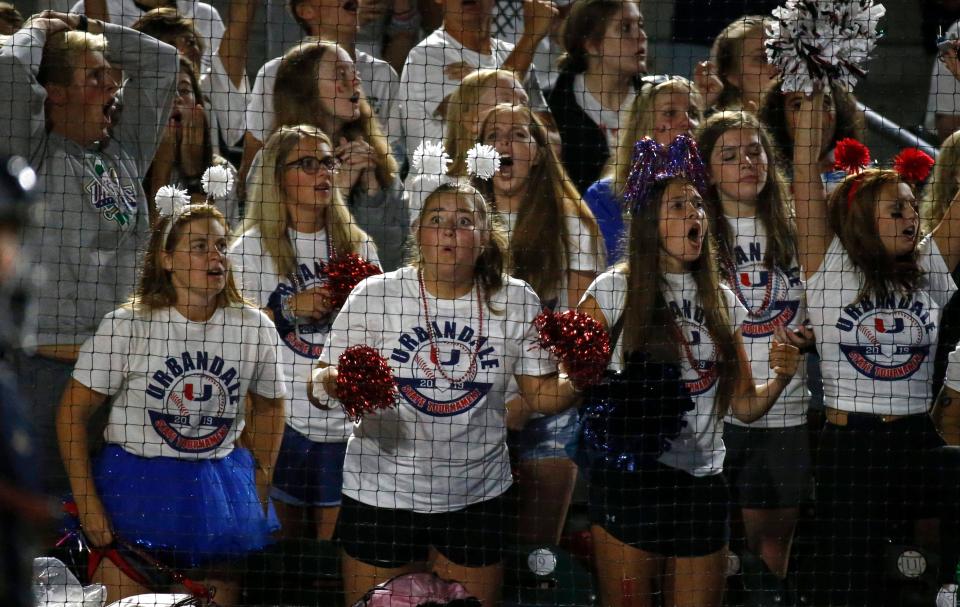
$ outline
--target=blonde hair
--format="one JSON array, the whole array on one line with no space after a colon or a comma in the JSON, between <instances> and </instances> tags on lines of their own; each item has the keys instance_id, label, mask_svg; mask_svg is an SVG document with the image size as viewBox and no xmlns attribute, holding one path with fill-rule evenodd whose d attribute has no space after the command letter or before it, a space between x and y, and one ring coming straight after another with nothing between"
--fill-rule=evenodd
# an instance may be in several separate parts
<instances>
[{"instance_id":1,"label":"blonde hair","mask_svg":"<svg viewBox=\"0 0 960 607\"><path fill-rule=\"evenodd\" d=\"M330 52L335 52L339 45L326 41L316 40L298 44L284 54L277 72L274 88L275 121L272 129L276 130L284 126L311 124L322 129L331 127L322 123L330 117L323 108L319 92L319 66L324 56ZM381 188L389 187L397 176L398 166L391 152L389 143L364 95L360 96L360 117L341 126L339 132L328 133L331 137L338 140L341 136L350 141L363 140L373 148L376 161L376 177Z\"/></svg>"},{"instance_id":2,"label":"blonde hair","mask_svg":"<svg viewBox=\"0 0 960 607\"><path fill-rule=\"evenodd\" d=\"M687 93L702 114L703 100L694 84L688 79L678 76L674 76L665 81L657 84L644 82L628 112L627 127L620 131L616 148L603 172L603 176L612 178L611 190L620 195L633 164L633 149L635 143L645 137L653 137L655 118L654 106L658 96L663 93Z\"/></svg>"},{"instance_id":3,"label":"blonde hair","mask_svg":"<svg viewBox=\"0 0 960 607\"><path fill-rule=\"evenodd\" d=\"M279 274L284 275L294 274L296 269L296 253L287 231L290 221L283 184L284 173L290 152L300 142L306 139L315 139L333 148L330 138L318 128L308 125L282 127L269 137L263 150L260 162L255 165L251 174L251 185L247 199L247 212L239 233L242 234L255 227L261 235L264 251L270 256ZM337 189L333 187L331 201L326 210L326 230L334 250L341 253L359 253L361 243L369 239L366 233L358 227Z\"/></svg>"},{"instance_id":4,"label":"blonde hair","mask_svg":"<svg viewBox=\"0 0 960 607\"><path fill-rule=\"evenodd\" d=\"M932 175L923 191L921 202L921 213L922 229L925 234L931 233L939 224L954 198L960 189L958 182L960 175L960 131L952 134L942 143Z\"/></svg>"},{"instance_id":5,"label":"blonde hair","mask_svg":"<svg viewBox=\"0 0 960 607\"><path fill-rule=\"evenodd\" d=\"M214 220L224 228L225 235L229 235L229 227L223 214L214 206L207 204L193 204L186 207L170 216L161 216L155 223L144 260L140 278L133 294L125 306L137 311L148 311L173 306L177 303L176 291L171 281L171 272L164 268L162 262L163 255L172 253L183 234L183 227L195 220ZM246 304L237 285L229 261L225 256L226 276L225 288L217 295L217 307L221 308Z\"/></svg>"},{"instance_id":6,"label":"blonde hair","mask_svg":"<svg viewBox=\"0 0 960 607\"><path fill-rule=\"evenodd\" d=\"M107 38L101 34L97 35L73 30L55 33L47 39L37 77L38 82L44 86L48 84L66 86L73 84L73 75L79 59L87 52L95 52L106 53L108 48Z\"/></svg>"},{"instance_id":7,"label":"blonde hair","mask_svg":"<svg viewBox=\"0 0 960 607\"><path fill-rule=\"evenodd\" d=\"M477 112L481 96L488 90L495 89L500 78L508 78L514 81L518 87L523 85L515 72L504 69L480 69L472 72L465 77L457 88L445 102L445 112L446 132L445 147L453 162L447 172L451 175L463 175L466 171L466 154L476 141L475 136L470 130L468 121L472 120L479 124L479 116L472 115Z\"/></svg>"}]
</instances>

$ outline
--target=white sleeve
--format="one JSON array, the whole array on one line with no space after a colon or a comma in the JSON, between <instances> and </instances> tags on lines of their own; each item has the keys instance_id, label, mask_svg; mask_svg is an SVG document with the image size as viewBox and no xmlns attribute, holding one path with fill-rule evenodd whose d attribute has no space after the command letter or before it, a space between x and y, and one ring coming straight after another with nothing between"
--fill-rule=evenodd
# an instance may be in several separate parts
<instances>
[{"instance_id":1,"label":"white sleeve","mask_svg":"<svg viewBox=\"0 0 960 607\"><path fill-rule=\"evenodd\" d=\"M550 353L539 345L539 335L533 321L542 310L542 306L538 297L529 285L524 285L523 290L511 289L507 293L517 292L522 293L523 302L515 302L507 301L508 316L514 310L521 311L522 317L517 319L508 319L508 323L517 323L517 328L521 328L519 353L520 357L514 370L515 375L522 375L538 377L555 373L557 369L556 363Z\"/></svg>"},{"instance_id":2,"label":"white sleeve","mask_svg":"<svg viewBox=\"0 0 960 607\"><path fill-rule=\"evenodd\" d=\"M226 73L225 68L219 55L213 55L211 67L205 74L201 82L201 87L205 95L209 97L211 111L216 114L220 133L228 145L236 145L241 141L246 128L246 114L249 94L246 73L244 73L239 86L235 85Z\"/></svg>"},{"instance_id":3,"label":"white sleeve","mask_svg":"<svg viewBox=\"0 0 960 607\"><path fill-rule=\"evenodd\" d=\"M618 270L610 270L598 276L585 291L582 301L589 296L594 298L603 313L607 323L608 330L616 325L623 313L626 299L626 278Z\"/></svg>"},{"instance_id":4,"label":"white sleeve","mask_svg":"<svg viewBox=\"0 0 960 607\"><path fill-rule=\"evenodd\" d=\"M262 312L256 311L260 318L258 353L255 374L249 385L249 391L263 397L272 399L284 397L287 393L287 383L280 354L280 345L278 333L272 321Z\"/></svg>"},{"instance_id":5,"label":"white sleeve","mask_svg":"<svg viewBox=\"0 0 960 607\"><path fill-rule=\"evenodd\" d=\"M933 299L942 307L946 305L957 288L950 271L938 247L934 237L927 237L920 247L920 266L924 270L927 283L927 289Z\"/></svg>"},{"instance_id":6,"label":"white sleeve","mask_svg":"<svg viewBox=\"0 0 960 607\"><path fill-rule=\"evenodd\" d=\"M565 224L568 237L568 271L574 271L598 274L604 271L600 253L599 234L593 232L586 223L578 217L565 217Z\"/></svg>"},{"instance_id":7,"label":"white sleeve","mask_svg":"<svg viewBox=\"0 0 960 607\"><path fill-rule=\"evenodd\" d=\"M228 254L228 258L232 266L236 283L241 290L244 297L251 300L261 308L266 307L271 290L264 287L263 275L264 269L262 263L264 259L259 243L259 239L245 234L233 244Z\"/></svg>"},{"instance_id":8,"label":"white sleeve","mask_svg":"<svg viewBox=\"0 0 960 607\"><path fill-rule=\"evenodd\" d=\"M261 68L256 76L252 90L247 97L246 118L246 130L260 142L265 142L274 120L274 112L272 98L275 79L275 71L268 70L269 62Z\"/></svg>"},{"instance_id":9,"label":"white sleeve","mask_svg":"<svg viewBox=\"0 0 960 607\"><path fill-rule=\"evenodd\" d=\"M106 395L113 395L120 389L126 377L132 330L132 321L128 318L117 317L122 314L127 316L122 309L109 313L100 324L96 333L85 341L80 350L72 376L74 380L96 392Z\"/></svg>"},{"instance_id":10,"label":"white sleeve","mask_svg":"<svg viewBox=\"0 0 960 607\"><path fill-rule=\"evenodd\" d=\"M944 380L944 386L956 391L960 392L960 345L958 345L956 349L948 355L948 363Z\"/></svg>"}]
</instances>

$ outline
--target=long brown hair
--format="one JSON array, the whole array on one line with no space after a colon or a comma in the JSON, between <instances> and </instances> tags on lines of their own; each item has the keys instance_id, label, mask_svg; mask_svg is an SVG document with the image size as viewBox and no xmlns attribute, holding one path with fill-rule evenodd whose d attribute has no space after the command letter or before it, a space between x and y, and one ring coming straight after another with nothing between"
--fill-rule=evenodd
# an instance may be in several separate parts
<instances>
[{"instance_id":1,"label":"long brown hair","mask_svg":"<svg viewBox=\"0 0 960 607\"><path fill-rule=\"evenodd\" d=\"M709 174L711 156L720 137L725 133L734 129L755 130L758 134L759 140L768 160L767 179L756 203L756 214L766 232L768 241L764 262L768 268L776 267L788 269L797 261L797 235L793 217L793 209L789 195L786 179L776 165L776 155L768 132L752 113L743 111L726 111L714 114L703 124L698 133L697 140ZM724 264L732 263L735 240L734 230L724 213L717 186L712 184L708 187L704 199L712 229L716 235L719 252Z\"/></svg>"},{"instance_id":2,"label":"long brown hair","mask_svg":"<svg viewBox=\"0 0 960 607\"><path fill-rule=\"evenodd\" d=\"M283 126L268 138L259 163L254 165L250 180L251 185L247 199L247 211L239 235L255 227L260 233L264 250L270 257L280 275L293 275L296 270L296 253L287 231L290 221L283 184L284 173L290 152L304 139L315 139L333 148L330 138L318 128L309 125ZM361 243L369 238L365 232L358 227L337 189L333 187L331 200L325 212L327 234L335 251L346 253L360 253Z\"/></svg>"},{"instance_id":3,"label":"long brown hair","mask_svg":"<svg viewBox=\"0 0 960 607\"><path fill-rule=\"evenodd\" d=\"M184 227L194 220L204 220L211 219L219 223L224 229L225 235L229 235L229 227L223 214L214 206L207 204L193 204L170 216L161 216L156 222L152 231L139 280L132 296L125 305L137 311L148 311L173 306L177 303L176 292L171 280L171 272L164 268L162 262L163 255L172 253L183 234ZM228 258L224 257L224 263L226 267L226 283L224 288L217 296L217 307L221 308L246 304L237 285ZM168 223L175 222L168 232Z\"/></svg>"},{"instance_id":4,"label":"long brown hair","mask_svg":"<svg viewBox=\"0 0 960 607\"><path fill-rule=\"evenodd\" d=\"M730 75L741 70L743 56L744 40L755 32L764 33L765 20L763 16L755 15L745 15L737 19L725 27L715 39L711 49L710 58L715 63L718 75L723 84L723 89L715 104L718 109L735 109L742 105L742 92L730 79Z\"/></svg>"},{"instance_id":5,"label":"long brown hair","mask_svg":"<svg viewBox=\"0 0 960 607\"><path fill-rule=\"evenodd\" d=\"M676 322L665 301L663 272L660 268L662 251L659 230L662 198L671 180L664 180L651 189L646 204L641 204L630 222L627 260L617 266L626 274L628 283L622 333L624 353L644 352L656 360L675 363L679 361L680 346ZM721 289L712 236L707 228L700 257L691 266L691 272L696 284L701 305L705 316L704 323L716 346L718 382L714 412L720 417L725 416L729 409L734 390L740 379L739 353L734 343L734 330Z\"/></svg>"},{"instance_id":6,"label":"long brown hair","mask_svg":"<svg viewBox=\"0 0 960 607\"><path fill-rule=\"evenodd\" d=\"M319 93L319 65L326 53L336 52L337 44L330 42L317 40L298 44L285 53L278 68L274 88L275 117L273 131L285 126L312 124L322 129L330 128L322 123L328 119L327 112L323 109ZM339 132L328 133L333 140L343 137L349 141L364 140L373 148L376 160L376 176L381 188L390 187L398 173L398 166L392 155L389 144L365 96L361 95L359 102L360 118L343 125Z\"/></svg>"},{"instance_id":7,"label":"long brown hair","mask_svg":"<svg viewBox=\"0 0 960 607\"><path fill-rule=\"evenodd\" d=\"M586 48L588 42L599 43L603 38L608 20L620 10L624 3L632 0L575 0L563 25L562 34L563 45L565 52L558 62L561 70L574 73L583 73L589 68L589 54Z\"/></svg>"},{"instance_id":8,"label":"long brown hair","mask_svg":"<svg viewBox=\"0 0 960 607\"><path fill-rule=\"evenodd\" d=\"M857 174L848 176L833 192L828 201L828 216L830 227L838 237L854 265L863 274L863 285L858 298L873 296L882 299L897 293L911 293L918 287L923 276L916 247L909 255L898 257L887 252L878 233L876 216L878 203L882 188L888 184L897 185L904 182L894 170L869 169ZM849 192L855 188L852 197Z\"/></svg>"},{"instance_id":9,"label":"long brown hair","mask_svg":"<svg viewBox=\"0 0 960 607\"><path fill-rule=\"evenodd\" d=\"M545 126L529 108L500 104L488 113L481 127L479 139L500 113L521 113L538 147L539 161L534 164L527 180L528 185L509 244L508 266L512 275L527 282L542 299L554 294L564 297L558 291L568 267L571 242L579 235L568 233L566 217L577 217L591 233L594 254L601 256L599 227L593 214L583 201L550 144ZM497 207L491 180L480 185L481 189L490 202Z\"/></svg>"},{"instance_id":10,"label":"long brown hair","mask_svg":"<svg viewBox=\"0 0 960 607\"><path fill-rule=\"evenodd\" d=\"M422 268L423 260L418 239L421 222L429 207L429 201L441 195L469 196L473 203L478 228L488 232L488 240L474 266L474 280L479 285L486 303L489 307L490 297L503 287L503 278L507 245L505 233L496 215L491 213L487 203L480 191L471 185L461 181L442 184L426 198L411 231L411 242L408 254L408 264L416 268Z\"/></svg>"}]
</instances>

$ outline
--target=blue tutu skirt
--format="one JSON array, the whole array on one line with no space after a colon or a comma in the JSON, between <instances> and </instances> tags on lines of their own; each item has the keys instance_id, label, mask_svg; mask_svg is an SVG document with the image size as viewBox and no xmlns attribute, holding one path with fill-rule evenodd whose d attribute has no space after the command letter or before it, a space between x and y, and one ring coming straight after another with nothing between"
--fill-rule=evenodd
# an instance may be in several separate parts
<instances>
[{"instance_id":1,"label":"blue tutu skirt","mask_svg":"<svg viewBox=\"0 0 960 607\"><path fill-rule=\"evenodd\" d=\"M238 559L271 543L270 534L281 527L271 503L268 514L264 514L254 481L254 459L248 450L237 447L228 457L217 460L181 460L167 457L145 458L130 454L117 445L107 445L94 464L95 485L115 532L127 541L133 542L158 556L165 555L181 567L201 567L217 560Z\"/></svg>"}]
</instances>

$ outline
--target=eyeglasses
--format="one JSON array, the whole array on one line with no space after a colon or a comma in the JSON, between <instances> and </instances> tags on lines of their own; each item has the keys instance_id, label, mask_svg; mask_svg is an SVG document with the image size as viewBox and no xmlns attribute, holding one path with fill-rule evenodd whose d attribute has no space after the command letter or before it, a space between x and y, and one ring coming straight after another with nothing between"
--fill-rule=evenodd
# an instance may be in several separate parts
<instances>
[{"instance_id":1,"label":"eyeglasses","mask_svg":"<svg viewBox=\"0 0 960 607\"><path fill-rule=\"evenodd\" d=\"M306 156L294 161L290 162L285 165L286 168L298 168L310 175L315 175L322 169L329 174L337 173L342 163L336 158L332 156L328 156L322 159L312 156Z\"/></svg>"}]
</instances>

